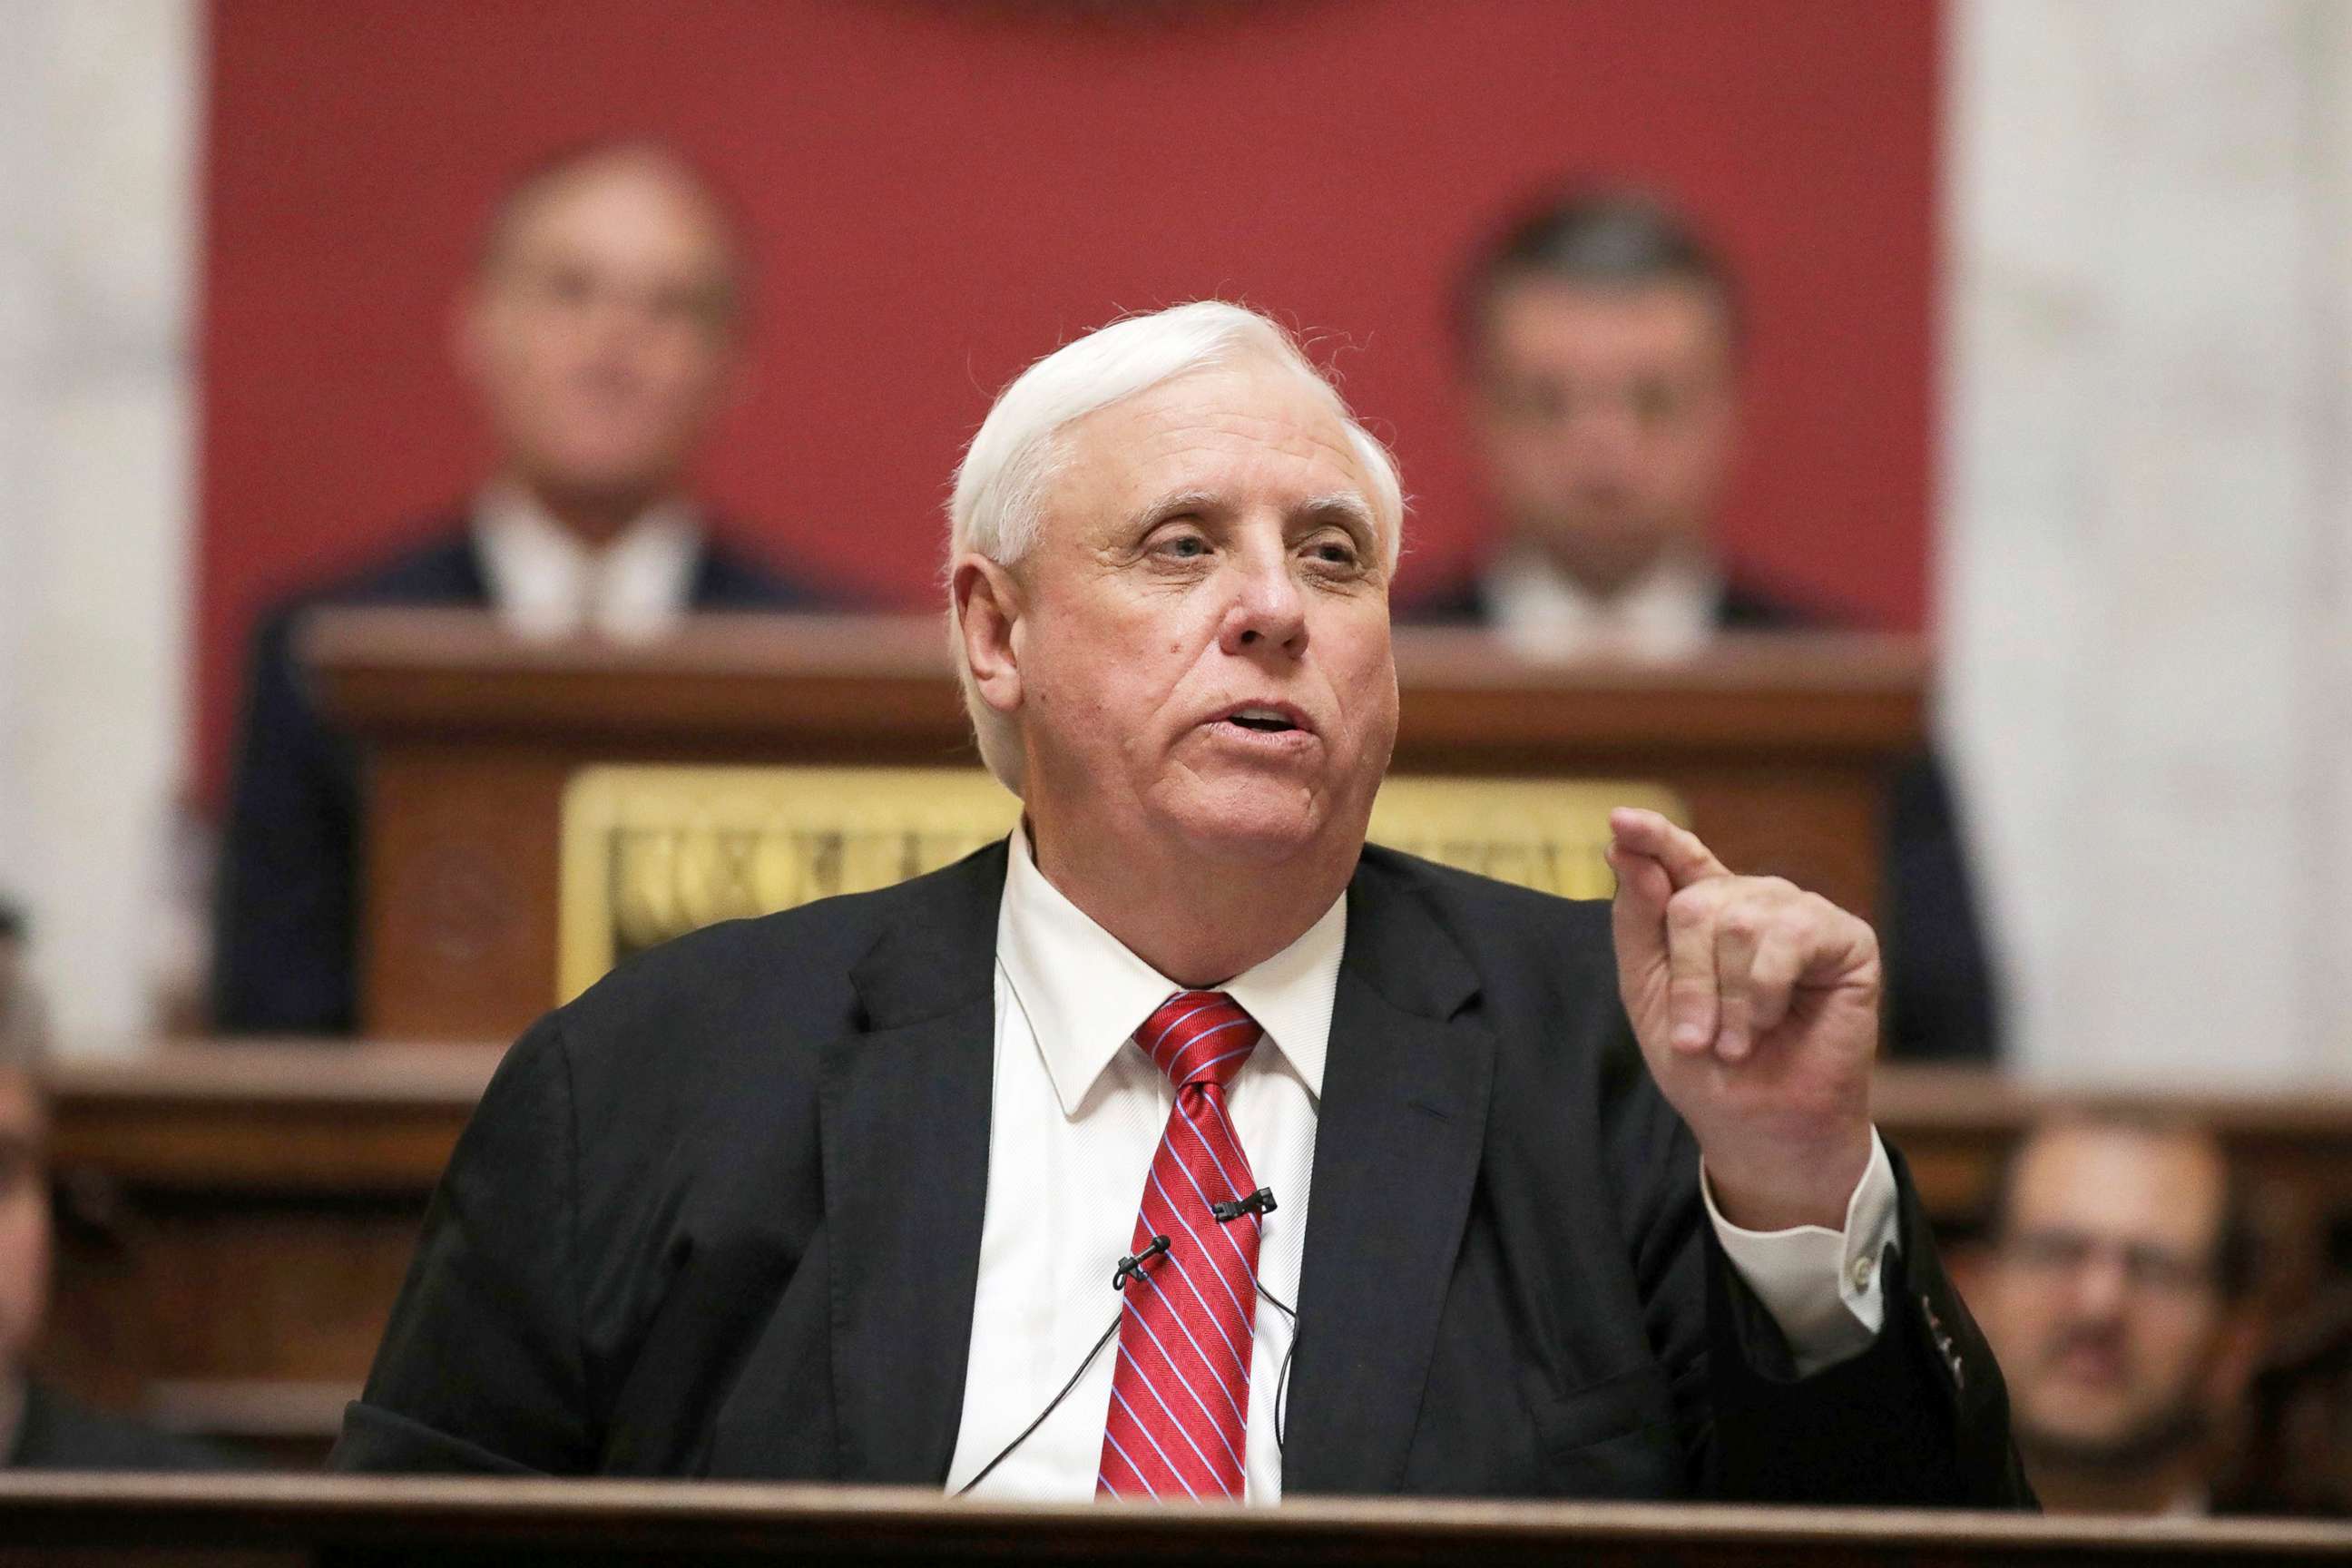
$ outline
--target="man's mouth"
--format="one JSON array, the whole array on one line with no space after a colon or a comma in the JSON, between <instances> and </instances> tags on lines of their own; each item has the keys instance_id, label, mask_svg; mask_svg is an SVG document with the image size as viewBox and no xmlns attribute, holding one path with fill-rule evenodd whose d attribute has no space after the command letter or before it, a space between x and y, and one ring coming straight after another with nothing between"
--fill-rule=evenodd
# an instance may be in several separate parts
<instances>
[{"instance_id":1,"label":"man's mouth","mask_svg":"<svg viewBox=\"0 0 2352 1568\"><path fill-rule=\"evenodd\" d=\"M1254 731L1268 733L1288 731L1299 727L1282 713L1271 708L1254 707L1244 709L1227 716L1226 721Z\"/></svg>"}]
</instances>

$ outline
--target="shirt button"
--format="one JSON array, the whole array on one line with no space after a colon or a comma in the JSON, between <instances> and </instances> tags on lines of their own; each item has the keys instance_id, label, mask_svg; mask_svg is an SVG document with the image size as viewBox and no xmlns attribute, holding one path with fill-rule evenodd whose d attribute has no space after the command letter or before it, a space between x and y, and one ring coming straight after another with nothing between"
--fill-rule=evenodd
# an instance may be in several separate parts
<instances>
[{"instance_id":1,"label":"shirt button","mask_svg":"<svg viewBox=\"0 0 2352 1568\"><path fill-rule=\"evenodd\" d=\"M1854 1258L1850 1268L1849 1276L1853 1288L1856 1290L1865 1290L1870 1287L1874 1266L1872 1261L1866 1255Z\"/></svg>"}]
</instances>

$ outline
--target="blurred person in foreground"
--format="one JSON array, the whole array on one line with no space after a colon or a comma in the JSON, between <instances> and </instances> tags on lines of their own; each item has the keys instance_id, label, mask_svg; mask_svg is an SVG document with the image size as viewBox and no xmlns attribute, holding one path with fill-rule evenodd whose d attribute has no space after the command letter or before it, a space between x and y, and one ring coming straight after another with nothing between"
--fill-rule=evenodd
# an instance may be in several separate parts
<instances>
[{"instance_id":1,"label":"blurred person in foreground","mask_svg":"<svg viewBox=\"0 0 2352 1568\"><path fill-rule=\"evenodd\" d=\"M487 605L517 635L536 639L587 635L633 641L659 637L693 610L812 607L814 596L717 542L683 488L688 464L737 372L748 280L741 237L718 193L679 156L652 142L596 143L551 159L520 179L498 202L455 315L454 355L501 455L495 470L463 512L436 521L426 542L264 616L256 637L221 862L215 934L213 1021L222 1031L340 1034L355 1026L354 945L362 834L355 748L312 704L293 649L300 616L320 605Z\"/></svg>"},{"instance_id":2,"label":"blurred person in foreground","mask_svg":"<svg viewBox=\"0 0 2352 1568\"><path fill-rule=\"evenodd\" d=\"M2028 1500L2007 1435L2000 1375L1942 1272L1910 1184L1868 1118L1880 968L1867 925L1783 881L1738 876L1662 816L1614 813L1615 904L1559 900L1365 844L1399 720L1387 595L1403 531L1395 466L1280 326L1242 307L1207 300L1114 323L1038 360L999 397L968 448L950 501L949 626L982 760L1023 805L1007 839L898 887L707 929L638 957L533 1026L509 1052L454 1154L336 1462L345 1469L594 1472L898 1483L1013 1498L1274 1500L1307 1493L1721 1498L2000 1505Z\"/></svg>"},{"instance_id":3,"label":"blurred person in foreground","mask_svg":"<svg viewBox=\"0 0 2352 1568\"><path fill-rule=\"evenodd\" d=\"M1735 279L1726 265L1680 215L1645 195L1583 195L1533 211L1500 236L1474 261L1457 306L1457 331L1481 476L1501 537L1475 583L1402 611L1405 619L1486 625L1519 653L1540 661L1595 658L1666 661L1700 652L1718 632L1820 629L1832 619L1738 579L1718 557L1714 532L1738 449L1741 317ZM1889 971L1888 1055L1897 1059L1989 1059L1998 1053L1993 979L1944 771L1932 755L1920 755L1893 781L1885 836L1885 884L1878 907Z\"/></svg>"},{"instance_id":4,"label":"blurred person in foreground","mask_svg":"<svg viewBox=\"0 0 2352 1568\"><path fill-rule=\"evenodd\" d=\"M135 1470L217 1469L230 1466L227 1457L200 1445L157 1433L129 1420L91 1410L30 1375L27 1363L48 1309L53 1215L46 1161L47 1115L38 1075L46 1035L39 1001L24 972L23 921L13 909L0 903L0 1468Z\"/></svg>"},{"instance_id":5,"label":"blurred person in foreground","mask_svg":"<svg viewBox=\"0 0 2352 1568\"><path fill-rule=\"evenodd\" d=\"M2007 1160L1992 1215L1991 1250L1964 1285L2010 1383L2014 1432L2039 1496L2052 1511L2159 1514L2209 1512L2216 1479L2228 1469L2223 1441L2237 1431L2260 1349L2254 1244L2246 1200L2216 1139L2195 1124L2123 1111L2077 1111L2053 1118L2032 1131Z\"/></svg>"}]
</instances>

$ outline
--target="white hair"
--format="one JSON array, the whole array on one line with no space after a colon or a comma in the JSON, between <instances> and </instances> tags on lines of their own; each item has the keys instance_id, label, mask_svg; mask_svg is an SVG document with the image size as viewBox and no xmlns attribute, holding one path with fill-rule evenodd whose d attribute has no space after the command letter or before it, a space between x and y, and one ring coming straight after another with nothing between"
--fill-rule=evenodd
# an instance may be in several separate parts
<instances>
[{"instance_id":1,"label":"white hair","mask_svg":"<svg viewBox=\"0 0 2352 1568\"><path fill-rule=\"evenodd\" d=\"M1356 420L1332 384L1282 326L1258 311L1211 299L1123 319L1071 342L1031 364L1001 393L967 448L957 471L950 506L949 571L959 555L971 551L1010 568L1034 545L1041 529L1048 490L1061 466L1060 432L1087 416L1186 374L1257 358L1296 373L1344 426L1371 492L1369 496L1389 569L1393 569L1402 546L1403 501L1397 468L1388 449ZM984 764L1010 791L1021 794L1023 755L1016 724L982 700L971 672L950 580L949 614L951 647L967 710Z\"/></svg>"}]
</instances>

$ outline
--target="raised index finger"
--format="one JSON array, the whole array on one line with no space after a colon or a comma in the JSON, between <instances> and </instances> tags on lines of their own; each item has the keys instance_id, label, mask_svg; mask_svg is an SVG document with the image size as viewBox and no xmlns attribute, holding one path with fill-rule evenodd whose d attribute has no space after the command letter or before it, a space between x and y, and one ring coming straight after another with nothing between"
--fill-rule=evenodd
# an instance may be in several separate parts
<instances>
[{"instance_id":1,"label":"raised index finger","mask_svg":"<svg viewBox=\"0 0 2352 1568\"><path fill-rule=\"evenodd\" d=\"M1667 871L1676 891L1703 880L1732 874L1696 836L1680 827L1659 814L1643 809L1621 807L1611 811L1610 823L1615 842L1657 861Z\"/></svg>"}]
</instances>

